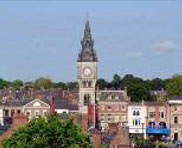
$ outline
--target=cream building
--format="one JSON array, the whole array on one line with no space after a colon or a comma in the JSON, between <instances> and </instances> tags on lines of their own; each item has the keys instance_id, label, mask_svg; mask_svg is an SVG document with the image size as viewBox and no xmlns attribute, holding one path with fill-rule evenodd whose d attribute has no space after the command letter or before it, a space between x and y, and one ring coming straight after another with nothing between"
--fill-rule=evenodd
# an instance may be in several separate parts
<instances>
[{"instance_id":1,"label":"cream building","mask_svg":"<svg viewBox=\"0 0 182 148\"><path fill-rule=\"evenodd\" d=\"M145 135L146 138L146 124L147 110L145 105L142 101L142 103L129 103L128 108L128 122L129 132L132 136L132 134Z\"/></svg>"}]
</instances>

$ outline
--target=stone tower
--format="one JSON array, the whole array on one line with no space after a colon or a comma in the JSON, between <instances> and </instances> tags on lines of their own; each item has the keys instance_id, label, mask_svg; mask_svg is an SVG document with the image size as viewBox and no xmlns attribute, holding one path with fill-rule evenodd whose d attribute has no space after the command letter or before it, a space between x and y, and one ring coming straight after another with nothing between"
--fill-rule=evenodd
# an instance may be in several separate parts
<instances>
[{"instance_id":1,"label":"stone tower","mask_svg":"<svg viewBox=\"0 0 182 148\"><path fill-rule=\"evenodd\" d=\"M83 115L81 116L87 116L88 122L88 126L94 126L95 124L95 106L96 92L95 94L96 89L95 89L97 77L97 57L95 52L93 48L94 43L92 39L91 32L89 24L89 21L87 21L85 25L84 34L83 38L81 42L82 49L78 56L77 65L78 66L77 69L78 73L77 76L79 87L79 100L78 98L79 113Z\"/></svg>"}]
</instances>

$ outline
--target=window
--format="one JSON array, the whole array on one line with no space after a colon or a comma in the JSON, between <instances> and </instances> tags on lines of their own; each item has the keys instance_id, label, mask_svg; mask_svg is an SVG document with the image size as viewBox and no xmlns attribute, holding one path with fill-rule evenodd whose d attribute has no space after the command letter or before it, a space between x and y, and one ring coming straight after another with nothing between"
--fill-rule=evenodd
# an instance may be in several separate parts
<instances>
[{"instance_id":1,"label":"window","mask_svg":"<svg viewBox=\"0 0 182 148\"><path fill-rule=\"evenodd\" d=\"M136 114L135 110L134 112L133 110L133 116L137 115Z\"/></svg>"},{"instance_id":2,"label":"window","mask_svg":"<svg viewBox=\"0 0 182 148\"><path fill-rule=\"evenodd\" d=\"M133 126L140 126L141 122L140 124L140 119L134 119L133 122Z\"/></svg>"},{"instance_id":3,"label":"window","mask_svg":"<svg viewBox=\"0 0 182 148\"><path fill-rule=\"evenodd\" d=\"M108 118L108 121L111 121L111 118Z\"/></svg>"},{"instance_id":4,"label":"window","mask_svg":"<svg viewBox=\"0 0 182 148\"><path fill-rule=\"evenodd\" d=\"M136 119L135 121L135 125L137 126L138 125L138 121Z\"/></svg>"},{"instance_id":5,"label":"window","mask_svg":"<svg viewBox=\"0 0 182 148\"><path fill-rule=\"evenodd\" d=\"M138 111L133 111L133 116L139 116L140 114L140 112Z\"/></svg>"},{"instance_id":6,"label":"window","mask_svg":"<svg viewBox=\"0 0 182 148\"><path fill-rule=\"evenodd\" d=\"M174 111L177 111L177 107L174 107Z\"/></svg>"},{"instance_id":7,"label":"window","mask_svg":"<svg viewBox=\"0 0 182 148\"><path fill-rule=\"evenodd\" d=\"M138 112L137 110L137 116L141 115L140 114L139 110Z\"/></svg>"},{"instance_id":8,"label":"window","mask_svg":"<svg viewBox=\"0 0 182 148\"><path fill-rule=\"evenodd\" d=\"M90 95L89 94L85 94L84 97L84 105L88 105L89 103Z\"/></svg>"},{"instance_id":9,"label":"window","mask_svg":"<svg viewBox=\"0 0 182 148\"><path fill-rule=\"evenodd\" d=\"M112 109L111 106L108 106L108 110Z\"/></svg>"},{"instance_id":10,"label":"window","mask_svg":"<svg viewBox=\"0 0 182 148\"><path fill-rule=\"evenodd\" d=\"M115 95L112 95L111 98L114 99L115 99Z\"/></svg>"},{"instance_id":11,"label":"window","mask_svg":"<svg viewBox=\"0 0 182 148\"><path fill-rule=\"evenodd\" d=\"M164 112L161 112L160 115L161 118L164 118L165 114L164 116Z\"/></svg>"},{"instance_id":12,"label":"window","mask_svg":"<svg viewBox=\"0 0 182 148\"><path fill-rule=\"evenodd\" d=\"M29 118L30 115L30 112L28 111L27 110L26 114Z\"/></svg>"},{"instance_id":13,"label":"window","mask_svg":"<svg viewBox=\"0 0 182 148\"><path fill-rule=\"evenodd\" d=\"M15 112L15 110L13 108L11 111L11 116L12 118Z\"/></svg>"},{"instance_id":14,"label":"window","mask_svg":"<svg viewBox=\"0 0 182 148\"><path fill-rule=\"evenodd\" d=\"M45 110L43 110L43 116L47 116L47 111ZM63 113L66 113L64 110Z\"/></svg>"},{"instance_id":15,"label":"window","mask_svg":"<svg viewBox=\"0 0 182 148\"><path fill-rule=\"evenodd\" d=\"M5 111L5 116L9 116L9 110L7 108Z\"/></svg>"},{"instance_id":16,"label":"window","mask_svg":"<svg viewBox=\"0 0 182 148\"><path fill-rule=\"evenodd\" d=\"M35 116L38 117L39 115L39 110L36 110L35 112Z\"/></svg>"},{"instance_id":17,"label":"window","mask_svg":"<svg viewBox=\"0 0 182 148\"><path fill-rule=\"evenodd\" d=\"M178 117L174 117L174 123L176 123L177 125L178 121Z\"/></svg>"},{"instance_id":18,"label":"window","mask_svg":"<svg viewBox=\"0 0 182 148\"><path fill-rule=\"evenodd\" d=\"M17 110L17 113L20 114L21 112L21 110Z\"/></svg>"},{"instance_id":19,"label":"window","mask_svg":"<svg viewBox=\"0 0 182 148\"><path fill-rule=\"evenodd\" d=\"M149 112L149 114L150 118L154 118L155 116L155 112Z\"/></svg>"}]
</instances>

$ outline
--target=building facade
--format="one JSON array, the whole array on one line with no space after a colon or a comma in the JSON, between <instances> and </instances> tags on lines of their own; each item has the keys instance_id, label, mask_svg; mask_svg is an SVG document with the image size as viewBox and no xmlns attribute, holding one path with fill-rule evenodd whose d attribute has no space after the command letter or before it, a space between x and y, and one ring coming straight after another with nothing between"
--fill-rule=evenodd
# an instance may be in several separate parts
<instances>
[{"instance_id":1,"label":"building facade","mask_svg":"<svg viewBox=\"0 0 182 148\"><path fill-rule=\"evenodd\" d=\"M35 99L31 101L30 101L23 106L23 110L24 114L28 117L29 120L31 120L40 116L42 116L42 117L47 115L50 114L51 109L50 102L46 99Z\"/></svg>"},{"instance_id":2,"label":"building facade","mask_svg":"<svg viewBox=\"0 0 182 148\"><path fill-rule=\"evenodd\" d=\"M174 97L170 99L169 99L168 103L169 107L169 112L170 116L169 120L170 124L170 137L172 141L182 141L182 97Z\"/></svg>"},{"instance_id":3,"label":"building facade","mask_svg":"<svg viewBox=\"0 0 182 148\"><path fill-rule=\"evenodd\" d=\"M146 106L143 101L142 103L129 103L128 108L128 122L129 132L131 136L134 135L142 137L142 136L146 137L146 126L147 118L146 120L147 114L147 110Z\"/></svg>"},{"instance_id":4,"label":"building facade","mask_svg":"<svg viewBox=\"0 0 182 148\"><path fill-rule=\"evenodd\" d=\"M82 47L81 51L78 56L77 65L77 72L78 72L77 76L79 87L78 104L79 108L79 112L83 118L88 119L88 124L91 126L95 126L95 97L96 99L95 87L97 79L97 57L95 52L93 48L94 43L92 39L91 32L89 24L89 21L87 21L85 25L84 34L83 38L81 42Z\"/></svg>"},{"instance_id":5,"label":"building facade","mask_svg":"<svg viewBox=\"0 0 182 148\"><path fill-rule=\"evenodd\" d=\"M169 137L170 132L169 129L169 124L168 120L169 116L169 111L167 105L168 104L164 104L157 102L147 102L146 104L147 110L147 114L146 133L148 137L156 138L161 139L161 138L165 138Z\"/></svg>"},{"instance_id":6,"label":"building facade","mask_svg":"<svg viewBox=\"0 0 182 148\"><path fill-rule=\"evenodd\" d=\"M104 130L108 128L108 124L111 123L122 123L126 125L128 120L128 113L127 115L128 109L128 99L127 95L125 91L117 90L100 90L97 94L97 100L98 98L97 105L97 120L100 127Z\"/></svg>"}]
</instances>

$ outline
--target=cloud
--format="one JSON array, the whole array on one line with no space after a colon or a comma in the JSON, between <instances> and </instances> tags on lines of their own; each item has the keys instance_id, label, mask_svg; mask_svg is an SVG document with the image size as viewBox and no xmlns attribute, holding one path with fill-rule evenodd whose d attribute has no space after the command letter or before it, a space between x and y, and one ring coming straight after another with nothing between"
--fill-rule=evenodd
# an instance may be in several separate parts
<instances>
[{"instance_id":1,"label":"cloud","mask_svg":"<svg viewBox=\"0 0 182 148\"><path fill-rule=\"evenodd\" d=\"M173 53L177 51L179 47L178 44L174 43L176 42L170 41L165 41L161 42L154 44L152 49L154 49L152 50L159 54L166 53Z\"/></svg>"},{"instance_id":2,"label":"cloud","mask_svg":"<svg viewBox=\"0 0 182 148\"><path fill-rule=\"evenodd\" d=\"M141 57L145 55L143 52L139 52L135 51L137 52L129 52L127 55L131 57Z\"/></svg>"}]
</instances>

